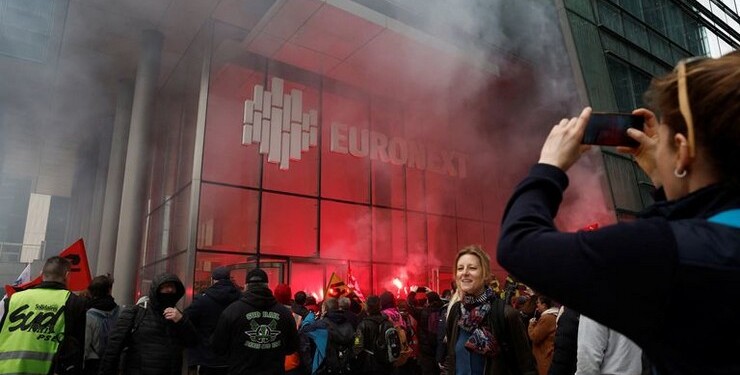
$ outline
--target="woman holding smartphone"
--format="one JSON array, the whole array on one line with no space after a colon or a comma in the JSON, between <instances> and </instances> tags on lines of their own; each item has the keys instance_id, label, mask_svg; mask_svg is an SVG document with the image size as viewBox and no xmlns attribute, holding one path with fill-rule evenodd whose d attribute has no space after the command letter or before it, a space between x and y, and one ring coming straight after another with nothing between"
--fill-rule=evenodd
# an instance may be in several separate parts
<instances>
[{"instance_id":1,"label":"woman holding smartphone","mask_svg":"<svg viewBox=\"0 0 740 375\"><path fill-rule=\"evenodd\" d=\"M720 58L681 61L675 70L653 81L646 94L649 104L659 116L644 108L632 112L645 118L645 132L630 128L629 135L640 144L634 148L618 148L633 155L640 166L652 180L663 198L633 221L620 223L589 232L565 233L557 230L553 222L568 182L566 172L587 148L581 141L591 110L586 107L578 118L564 119L552 129L542 148L539 161L516 189L505 210L497 255L499 263L525 283L593 319L625 335L641 347L660 374L740 374L740 321L736 316L740 308L740 54L736 51ZM704 300L724 300L721 309L707 309Z\"/></svg>"}]
</instances>

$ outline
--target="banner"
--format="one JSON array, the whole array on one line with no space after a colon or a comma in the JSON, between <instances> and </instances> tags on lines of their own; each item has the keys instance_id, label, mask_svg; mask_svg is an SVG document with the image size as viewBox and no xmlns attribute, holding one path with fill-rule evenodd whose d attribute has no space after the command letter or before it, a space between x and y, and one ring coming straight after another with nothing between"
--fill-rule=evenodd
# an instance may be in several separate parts
<instances>
[{"instance_id":1,"label":"banner","mask_svg":"<svg viewBox=\"0 0 740 375\"><path fill-rule=\"evenodd\" d=\"M86 289L92 279L90 272L88 260L83 240L79 239L74 243L59 254L59 256L67 259L71 262L72 266L69 277L67 281L67 288L71 291L80 291ZM21 291L37 285L42 282L42 276L40 275L34 279L18 285L5 285L5 290L8 297L17 291ZM27 267L29 271L29 279L30 277L30 268Z\"/></svg>"},{"instance_id":2,"label":"banner","mask_svg":"<svg viewBox=\"0 0 740 375\"><path fill-rule=\"evenodd\" d=\"M357 280L354 276L352 272L351 265L348 260L347 286L350 290L355 294L360 301L364 301L366 299L360 289L359 284Z\"/></svg>"},{"instance_id":3,"label":"banner","mask_svg":"<svg viewBox=\"0 0 740 375\"><path fill-rule=\"evenodd\" d=\"M13 286L18 286L22 284L30 281L30 262L19 275L12 285ZM11 294L6 293L6 295L0 301L0 320L4 314L5 310L5 298Z\"/></svg>"}]
</instances>

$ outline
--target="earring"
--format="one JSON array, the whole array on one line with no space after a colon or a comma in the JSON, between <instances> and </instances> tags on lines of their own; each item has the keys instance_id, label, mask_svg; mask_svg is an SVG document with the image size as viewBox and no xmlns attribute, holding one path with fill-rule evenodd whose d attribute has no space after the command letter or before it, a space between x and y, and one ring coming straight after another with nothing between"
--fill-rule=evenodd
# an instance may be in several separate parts
<instances>
[{"instance_id":1,"label":"earring","mask_svg":"<svg viewBox=\"0 0 740 375\"><path fill-rule=\"evenodd\" d=\"M685 169L680 172L679 171L677 167L675 170L674 168L674 175L675 177L680 179L685 177L687 174L687 170Z\"/></svg>"}]
</instances>

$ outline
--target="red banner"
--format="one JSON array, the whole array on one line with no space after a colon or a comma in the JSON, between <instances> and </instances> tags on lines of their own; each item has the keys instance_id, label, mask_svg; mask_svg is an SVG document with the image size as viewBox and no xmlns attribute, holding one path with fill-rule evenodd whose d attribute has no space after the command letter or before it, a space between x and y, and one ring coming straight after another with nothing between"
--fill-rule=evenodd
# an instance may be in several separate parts
<instances>
[{"instance_id":1,"label":"red banner","mask_svg":"<svg viewBox=\"0 0 740 375\"><path fill-rule=\"evenodd\" d=\"M67 259L71 262L72 266L69 277L67 281L67 288L71 291L78 291L85 290L91 281L91 275L83 239L79 239L58 255ZM16 292L24 290L39 284L42 282L42 276L41 275L26 283L17 286L5 285L6 294L9 296Z\"/></svg>"}]
</instances>

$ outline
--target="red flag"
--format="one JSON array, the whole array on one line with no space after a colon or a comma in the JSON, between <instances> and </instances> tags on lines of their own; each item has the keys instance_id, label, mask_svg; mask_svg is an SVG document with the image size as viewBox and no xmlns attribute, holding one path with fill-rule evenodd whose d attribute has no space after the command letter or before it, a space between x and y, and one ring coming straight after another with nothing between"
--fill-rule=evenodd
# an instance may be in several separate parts
<instances>
[{"instance_id":1,"label":"red flag","mask_svg":"<svg viewBox=\"0 0 740 375\"><path fill-rule=\"evenodd\" d=\"M79 239L58 255L67 259L72 263L72 267L70 271L70 275L67 281L67 288L71 291L80 291L86 289L91 281L91 275L83 239ZM5 285L6 294L9 296L16 292L24 290L42 283L42 277L41 275L26 283L17 286Z\"/></svg>"}]
</instances>

